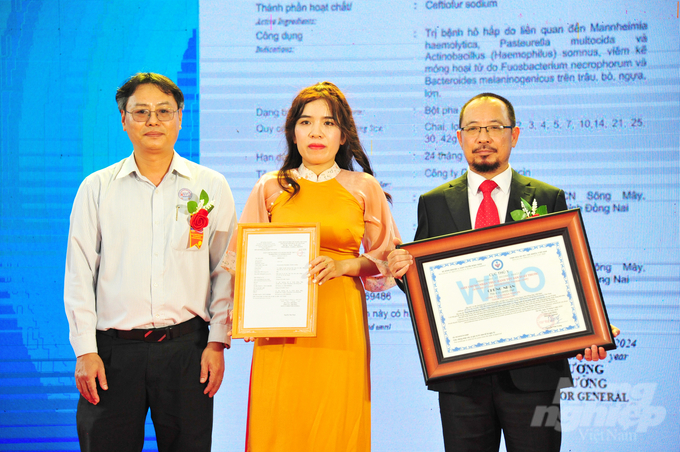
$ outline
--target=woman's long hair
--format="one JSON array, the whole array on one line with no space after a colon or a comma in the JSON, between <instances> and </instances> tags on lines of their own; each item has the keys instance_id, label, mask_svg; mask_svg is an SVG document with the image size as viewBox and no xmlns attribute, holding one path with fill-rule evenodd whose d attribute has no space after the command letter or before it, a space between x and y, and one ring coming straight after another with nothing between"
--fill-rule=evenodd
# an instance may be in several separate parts
<instances>
[{"instance_id":1,"label":"woman's long hair","mask_svg":"<svg viewBox=\"0 0 680 452\"><path fill-rule=\"evenodd\" d=\"M300 190L300 186L291 175L291 170L296 169L302 164L302 158L295 142L295 127L297 122L302 115L304 108L308 103L321 99L326 101L332 117L340 129L345 142L340 147L335 157L335 161L341 169L354 170L353 162L358 163L366 174L374 175L367 156L360 142L351 109L345 97L338 87L332 83L325 81L301 90L294 100L287 114L285 125L285 135L287 143L287 152L282 166L278 174L278 184L294 197ZM391 201L391 197L386 193L387 198Z\"/></svg>"}]
</instances>

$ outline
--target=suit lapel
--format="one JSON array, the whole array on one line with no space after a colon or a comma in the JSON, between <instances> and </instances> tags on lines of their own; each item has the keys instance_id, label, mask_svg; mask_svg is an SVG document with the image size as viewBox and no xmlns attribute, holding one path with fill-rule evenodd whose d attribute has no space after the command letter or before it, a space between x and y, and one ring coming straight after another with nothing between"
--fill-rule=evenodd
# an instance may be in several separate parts
<instances>
[{"instance_id":1,"label":"suit lapel","mask_svg":"<svg viewBox=\"0 0 680 452\"><path fill-rule=\"evenodd\" d=\"M511 212L515 210L522 210L521 198L525 199L528 203L533 203L535 188L530 186L530 182L514 170L512 170L512 175L513 173L511 184L505 222L507 223L512 221Z\"/></svg>"},{"instance_id":2,"label":"suit lapel","mask_svg":"<svg viewBox=\"0 0 680 452\"><path fill-rule=\"evenodd\" d=\"M450 187L444 191L445 198L455 225L458 231L464 231L472 229L469 207L467 189L467 174L465 174L450 183Z\"/></svg>"}]
</instances>

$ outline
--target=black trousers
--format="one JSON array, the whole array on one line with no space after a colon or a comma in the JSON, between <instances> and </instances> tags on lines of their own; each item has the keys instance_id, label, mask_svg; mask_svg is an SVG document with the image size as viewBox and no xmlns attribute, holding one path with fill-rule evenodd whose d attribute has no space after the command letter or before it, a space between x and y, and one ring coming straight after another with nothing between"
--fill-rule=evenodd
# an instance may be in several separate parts
<instances>
[{"instance_id":1,"label":"black trousers","mask_svg":"<svg viewBox=\"0 0 680 452\"><path fill-rule=\"evenodd\" d=\"M142 452L144 441L144 424L149 408L156 433L159 451L210 451L213 419L213 399L203 394L206 384L199 383L201 355L207 344L208 328L206 324L198 330L175 339L158 343L151 343L117 338L98 332L97 339L99 354L104 363L109 389L105 392L98 384L99 404L94 406L81 396L78 404L77 415L77 425L81 451Z\"/></svg>"},{"instance_id":2,"label":"black trousers","mask_svg":"<svg viewBox=\"0 0 680 452\"><path fill-rule=\"evenodd\" d=\"M555 397L557 389L551 391L525 392L516 388L507 372L499 372L490 375L474 377L472 386L465 391L457 393L439 392L439 399L445 448L446 452L498 452L502 429L508 452L559 452L561 444L561 432L559 412L559 394Z\"/></svg>"}]
</instances>

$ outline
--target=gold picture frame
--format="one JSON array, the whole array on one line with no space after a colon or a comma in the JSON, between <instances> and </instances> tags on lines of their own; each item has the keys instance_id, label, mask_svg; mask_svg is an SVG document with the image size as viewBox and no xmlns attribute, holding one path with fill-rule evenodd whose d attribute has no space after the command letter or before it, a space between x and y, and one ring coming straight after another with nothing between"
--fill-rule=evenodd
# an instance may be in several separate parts
<instances>
[{"instance_id":1,"label":"gold picture frame","mask_svg":"<svg viewBox=\"0 0 680 452\"><path fill-rule=\"evenodd\" d=\"M317 292L318 288L307 276L309 262L319 255L320 241L320 225L311 223L299 224L238 224L232 338L255 337L316 337Z\"/></svg>"}]
</instances>

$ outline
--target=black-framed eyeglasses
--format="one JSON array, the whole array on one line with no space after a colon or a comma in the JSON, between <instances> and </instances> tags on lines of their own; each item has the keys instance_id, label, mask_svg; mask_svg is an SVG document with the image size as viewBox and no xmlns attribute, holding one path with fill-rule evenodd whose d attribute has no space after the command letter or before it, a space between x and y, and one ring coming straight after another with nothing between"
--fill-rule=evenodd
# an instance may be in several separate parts
<instances>
[{"instance_id":1,"label":"black-framed eyeglasses","mask_svg":"<svg viewBox=\"0 0 680 452\"><path fill-rule=\"evenodd\" d=\"M475 136L481 134L481 130L485 129L490 136L499 136L503 133L504 129L513 129L515 126L493 125L487 126L471 126L463 127L460 129L462 132L471 136Z\"/></svg>"},{"instance_id":2,"label":"black-framed eyeglasses","mask_svg":"<svg viewBox=\"0 0 680 452\"><path fill-rule=\"evenodd\" d=\"M154 111L147 109L136 109L132 111L126 111L126 113L130 114L133 120L137 122L147 122L151 116L152 113L155 113L158 120L161 121L169 121L173 119L175 113L180 110L173 110L162 108Z\"/></svg>"}]
</instances>

